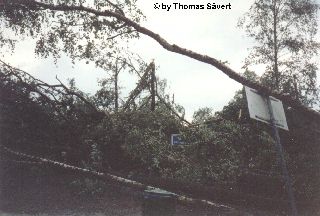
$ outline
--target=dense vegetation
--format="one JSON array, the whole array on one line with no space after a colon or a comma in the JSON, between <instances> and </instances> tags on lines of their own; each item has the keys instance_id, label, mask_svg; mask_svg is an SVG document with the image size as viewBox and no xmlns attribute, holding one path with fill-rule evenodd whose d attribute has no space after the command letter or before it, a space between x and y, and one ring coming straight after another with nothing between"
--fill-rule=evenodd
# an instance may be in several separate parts
<instances>
[{"instance_id":1,"label":"dense vegetation","mask_svg":"<svg viewBox=\"0 0 320 216\"><path fill-rule=\"evenodd\" d=\"M84 1L53 1L17 1L0 1L0 25L8 31L0 31L0 48L8 47L12 52L16 38L31 37L37 41L35 52L42 57L53 56L56 61L64 52L74 61L83 60L95 62L96 66L109 72L110 76L100 82L100 89L92 96L78 90L73 79L67 86L57 79L58 84L52 85L39 80L25 72L0 62L0 125L2 198L16 194L20 178L27 179L30 184L54 176L69 176L61 181L78 193L95 194L103 191L103 184L97 180L70 177L69 173L31 161L27 161L8 153L3 146L25 153L59 161L68 164L148 182L152 179L162 180L161 185L183 193L193 193L191 188L213 188L223 192L214 196L216 200L224 195L224 202L237 203L252 196L263 201L267 198L282 200L286 197L271 130L267 125L251 120L248 113L246 98L243 90L239 90L231 101L220 111L215 113L209 108L202 108L195 112L191 123L185 120L183 107L171 101L166 88L166 82L157 77L154 63L147 64L140 58L128 52L122 45L131 38L138 38L140 32L152 37L167 49L213 65L241 83L258 87L268 93L276 94L286 100L285 110L290 131L281 131L280 135L286 154L289 171L292 177L294 190L300 205L306 207L306 202L317 207L320 200L320 129L319 114L310 108L318 109L319 93L316 76L317 66L314 59L319 49L319 43L313 40L316 33L316 5L311 1L256 1L246 19L240 21L250 35L258 42L245 66L246 72L239 75L217 60L169 44L159 36L137 25L143 16L133 1L111 3L107 1L96 1L91 5L83 5ZM125 99L121 94L118 75L123 71L138 75L140 79L135 89ZM249 71L247 67L263 63L267 69L261 78ZM171 134L181 134L185 144L177 146L169 145ZM296 28L304 28L304 34L291 35L298 32ZM289 53L290 58L279 58L282 52ZM88 11L86 6L95 8Z\"/></svg>"},{"instance_id":2,"label":"dense vegetation","mask_svg":"<svg viewBox=\"0 0 320 216\"><path fill-rule=\"evenodd\" d=\"M263 197L287 199L278 164L270 128L263 124L250 120L243 91L239 91L234 98L222 111L213 114L209 108L201 109L194 114L194 120L190 126L177 117L175 107L182 108L167 101L163 103L158 99L154 111L150 110L151 102L142 98L128 110L114 111L114 103L107 103L107 107L100 106L100 110L92 108L89 104L94 105L101 93L91 96L85 94L76 89L74 82L70 82L69 87L52 86L35 79L24 72L2 64L1 81L1 144L19 151L52 159L77 166L116 174L135 179L161 178L186 184L195 183L205 186L225 188L234 188L234 193L253 194ZM294 187L300 202L307 201L319 202L319 153L319 123L292 110L287 110L290 132L283 131L281 135L290 172L294 180ZM25 164L31 161L24 161L1 150L2 171L4 194L9 194L20 184L17 178L18 170L23 167L23 177L28 178L30 182L49 177L65 175L67 173L55 169L51 170L36 164ZM80 194L95 194L103 191L103 186L97 181L71 178L63 181ZM181 146L170 146L170 136L175 133L181 133L186 144ZM149 93L145 93L145 98L149 97ZM230 195L231 202L234 196ZM115 99L112 97L106 101ZM165 96L165 92L160 93Z\"/></svg>"}]
</instances>

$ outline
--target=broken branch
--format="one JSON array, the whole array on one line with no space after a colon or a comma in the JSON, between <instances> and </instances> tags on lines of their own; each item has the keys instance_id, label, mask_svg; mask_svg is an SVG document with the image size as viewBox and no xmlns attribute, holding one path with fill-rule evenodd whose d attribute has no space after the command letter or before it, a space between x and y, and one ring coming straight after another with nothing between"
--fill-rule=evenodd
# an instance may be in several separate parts
<instances>
[{"instance_id":1,"label":"broken branch","mask_svg":"<svg viewBox=\"0 0 320 216\"><path fill-rule=\"evenodd\" d=\"M130 19L119 13L113 11L107 10L102 11L96 10L92 8L81 6L57 5L40 2L33 0L17 0L12 2L13 5L15 1L18 4L23 4L29 7L30 9L35 10L44 9L42 10L69 11L78 11L85 12L93 14L97 16L109 17L113 17L121 21L137 30L139 32L152 38L156 41L165 49L169 51L184 55L199 61L205 63L209 64L215 67L221 71L232 79L246 86L253 88L262 93L266 95L270 95L275 97L281 100L288 105L307 114L320 118L320 113L316 111L311 108L305 106L298 101L288 96L275 91L273 91L269 88L257 82L249 80L244 77L240 74L236 72L220 61L212 57L205 55L200 54L191 50L186 49L174 44L171 44L158 34L144 27Z\"/></svg>"}]
</instances>

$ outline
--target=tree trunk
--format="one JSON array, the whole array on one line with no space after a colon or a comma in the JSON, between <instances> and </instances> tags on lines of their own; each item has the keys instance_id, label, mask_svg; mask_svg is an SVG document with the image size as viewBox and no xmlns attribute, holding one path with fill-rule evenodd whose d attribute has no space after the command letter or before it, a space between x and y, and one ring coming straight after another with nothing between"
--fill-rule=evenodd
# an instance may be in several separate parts
<instances>
[{"instance_id":1,"label":"tree trunk","mask_svg":"<svg viewBox=\"0 0 320 216\"><path fill-rule=\"evenodd\" d=\"M115 104L115 111L118 111L119 106L118 102L119 98L118 100L119 96L118 87L118 78L119 72L117 68L117 64L116 66L116 70L114 76L115 74L114 78L114 82L115 94L115 100L114 98L115 102L114 100Z\"/></svg>"},{"instance_id":2,"label":"tree trunk","mask_svg":"<svg viewBox=\"0 0 320 216\"><path fill-rule=\"evenodd\" d=\"M80 175L91 177L103 180L103 181L116 183L133 188L133 189L142 190L142 191L147 190L161 190L161 189L141 183L136 181L113 175L113 174L99 172L70 165L56 161L27 154L15 151L4 146L0 145L1 149L6 152L14 155L18 157L26 159L29 161L35 161L44 166L52 167L56 167L71 171ZM175 200L180 204L193 204L198 206L207 207L215 209L219 211L228 212L232 212L237 211L233 208L225 205L215 203L207 200L201 199L196 199L174 193L172 193Z\"/></svg>"},{"instance_id":3,"label":"tree trunk","mask_svg":"<svg viewBox=\"0 0 320 216\"><path fill-rule=\"evenodd\" d=\"M156 92L156 86L155 84L156 80L155 73L155 69L154 65L151 69L150 73L151 77L151 111L154 111L155 110L155 106Z\"/></svg>"},{"instance_id":4,"label":"tree trunk","mask_svg":"<svg viewBox=\"0 0 320 216\"><path fill-rule=\"evenodd\" d=\"M273 29L274 47L274 69L275 81L274 86L275 90L279 91L280 89L280 83L279 79L280 79L279 75L278 64L278 47L277 30L277 11L276 0L273 0Z\"/></svg>"}]
</instances>

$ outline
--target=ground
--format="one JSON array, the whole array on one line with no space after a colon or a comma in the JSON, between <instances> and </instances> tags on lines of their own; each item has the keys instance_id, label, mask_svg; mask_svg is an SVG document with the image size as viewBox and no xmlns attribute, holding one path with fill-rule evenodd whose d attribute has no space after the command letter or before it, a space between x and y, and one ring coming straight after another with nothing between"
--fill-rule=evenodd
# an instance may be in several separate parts
<instances>
[{"instance_id":1,"label":"ground","mask_svg":"<svg viewBox=\"0 0 320 216\"><path fill-rule=\"evenodd\" d=\"M108 185L104 193L100 194L97 193L92 195L90 193L78 195L73 193L71 189L58 186L52 189L52 186L43 188L21 188L11 194L6 198L3 199L1 205L0 216L84 216L124 216L128 215L133 216L142 216L142 204L144 200L142 192L133 191L132 189L116 185ZM176 212L175 216L204 216L208 215L212 216L219 215L256 215L251 213L225 213L217 212L211 209L206 209L195 206L186 206L176 205ZM267 214L258 214L261 215L269 215ZM20 196L14 196L18 194Z\"/></svg>"},{"instance_id":2,"label":"ground","mask_svg":"<svg viewBox=\"0 0 320 216\"><path fill-rule=\"evenodd\" d=\"M112 194L112 196L105 196L98 200L79 200L75 202L66 205L52 206L52 208L48 208L44 209L41 207L37 207L37 205L41 205L40 203L27 206L22 207L24 208L9 209L5 211L0 211L0 216L30 216L34 215L41 216L123 216L127 215L134 216L142 216L142 208L143 198L137 196L132 194L119 193L117 194ZM212 215L213 212L205 209L198 209L194 207L190 206L184 206L176 205L176 216L190 216L195 215L199 216ZM62 197L63 200L67 197Z\"/></svg>"},{"instance_id":3,"label":"ground","mask_svg":"<svg viewBox=\"0 0 320 216\"><path fill-rule=\"evenodd\" d=\"M142 192L136 191L129 188L113 184L103 184L103 191L96 190L100 186L95 182L90 181L86 182L87 186L93 183L95 190L91 190L90 187L86 188L81 184L72 185L63 183L54 184L52 180L50 185L48 180L40 182L29 181L23 183L21 187L15 187L8 193L2 193L2 199L0 199L0 216L127 216L143 216L142 211L142 206L145 200ZM212 209L208 209L194 205L186 206L176 205L176 211L175 216L252 216L268 216L287 215L282 213L269 212L250 209L243 209L238 206L235 211L223 212ZM302 214L313 216L314 214Z\"/></svg>"}]
</instances>

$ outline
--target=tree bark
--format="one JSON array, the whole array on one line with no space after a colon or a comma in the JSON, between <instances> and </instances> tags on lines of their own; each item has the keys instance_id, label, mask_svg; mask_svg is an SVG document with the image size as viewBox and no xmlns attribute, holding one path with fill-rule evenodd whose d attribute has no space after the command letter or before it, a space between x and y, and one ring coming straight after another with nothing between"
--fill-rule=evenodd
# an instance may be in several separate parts
<instances>
[{"instance_id":1,"label":"tree bark","mask_svg":"<svg viewBox=\"0 0 320 216\"><path fill-rule=\"evenodd\" d=\"M278 23L277 17L278 13L277 12L276 0L273 0L273 30L274 48L274 72L275 78L274 89L278 91L280 91L280 82L279 84L280 76L278 66L278 48L277 31L277 21Z\"/></svg>"},{"instance_id":2,"label":"tree bark","mask_svg":"<svg viewBox=\"0 0 320 216\"><path fill-rule=\"evenodd\" d=\"M160 190L162 189L151 186L132 180L106 173L99 172L70 165L52 160L23 153L16 151L2 145L0 147L6 152L22 158L29 159L28 163L35 164L35 161L39 165L48 165L61 168L81 174L85 175L85 176L97 178L105 181L109 181L133 188L139 190L152 190L156 189ZM212 208L217 210L226 211L234 211L236 210L228 206L219 204L206 200L200 199L196 199L174 193L172 193L173 197L178 203L183 204L194 204Z\"/></svg>"},{"instance_id":3,"label":"tree bark","mask_svg":"<svg viewBox=\"0 0 320 216\"><path fill-rule=\"evenodd\" d=\"M142 90L146 88L149 83L148 75L149 77L150 75L150 71L154 68L154 64L155 63L151 62L146 69L144 73L136 87L130 94L128 98L123 107L124 110L128 109L130 104L138 95Z\"/></svg>"},{"instance_id":4,"label":"tree bark","mask_svg":"<svg viewBox=\"0 0 320 216\"><path fill-rule=\"evenodd\" d=\"M115 100L114 98L115 102L114 100L115 104L115 111L118 111L119 106L118 102L119 98L118 100L119 96L118 87L118 77L120 70L118 72L118 62L116 61L114 77L114 81L115 95Z\"/></svg>"},{"instance_id":5,"label":"tree bark","mask_svg":"<svg viewBox=\"0 0 320 216\"><path fill-rule=\"evenodd\" d=\"M151 90L151 111L154 111L155 109L156 92L156 87L155 83L156 81L155 72L155 68L153 63L153 67L151 69L150 74L151 78L150 82Z\"/></svg>"},{"instance_id":6,"label":"tree bark","mask_svg":"<svg viewBox=\"0 0 320 216\"><path fill-rule=\"evenodd\" d=\"M203 55L168 42L158 34L142 26L121 14L116 12L107 10L101 11L86 7L82 6L55 5L46 3L38 2L34 0L15 0L10 3L15 4L16 3L20 5L22 4L30 8L30 10L44 10L67 11L74 11L85 12L93 14L97 16L108 17L113 17L123 22L127 25L133 27L137 31L141 33L150 37L156 41L165 49L169 51L181 54L202 62L209 64L215 67L224 73L232 79L244 85L255 89L261 93L265 95L270 95L275 97L281 100L288 105L298 110L303 112L308 115L311 115L315 117L320 119L320 113L310 108L306 107L302 104L289 96L280 93L258 83L247 79L224 64L220 61L212 57L206 56L208 55Z\"/></svg>"}]
</instances>

